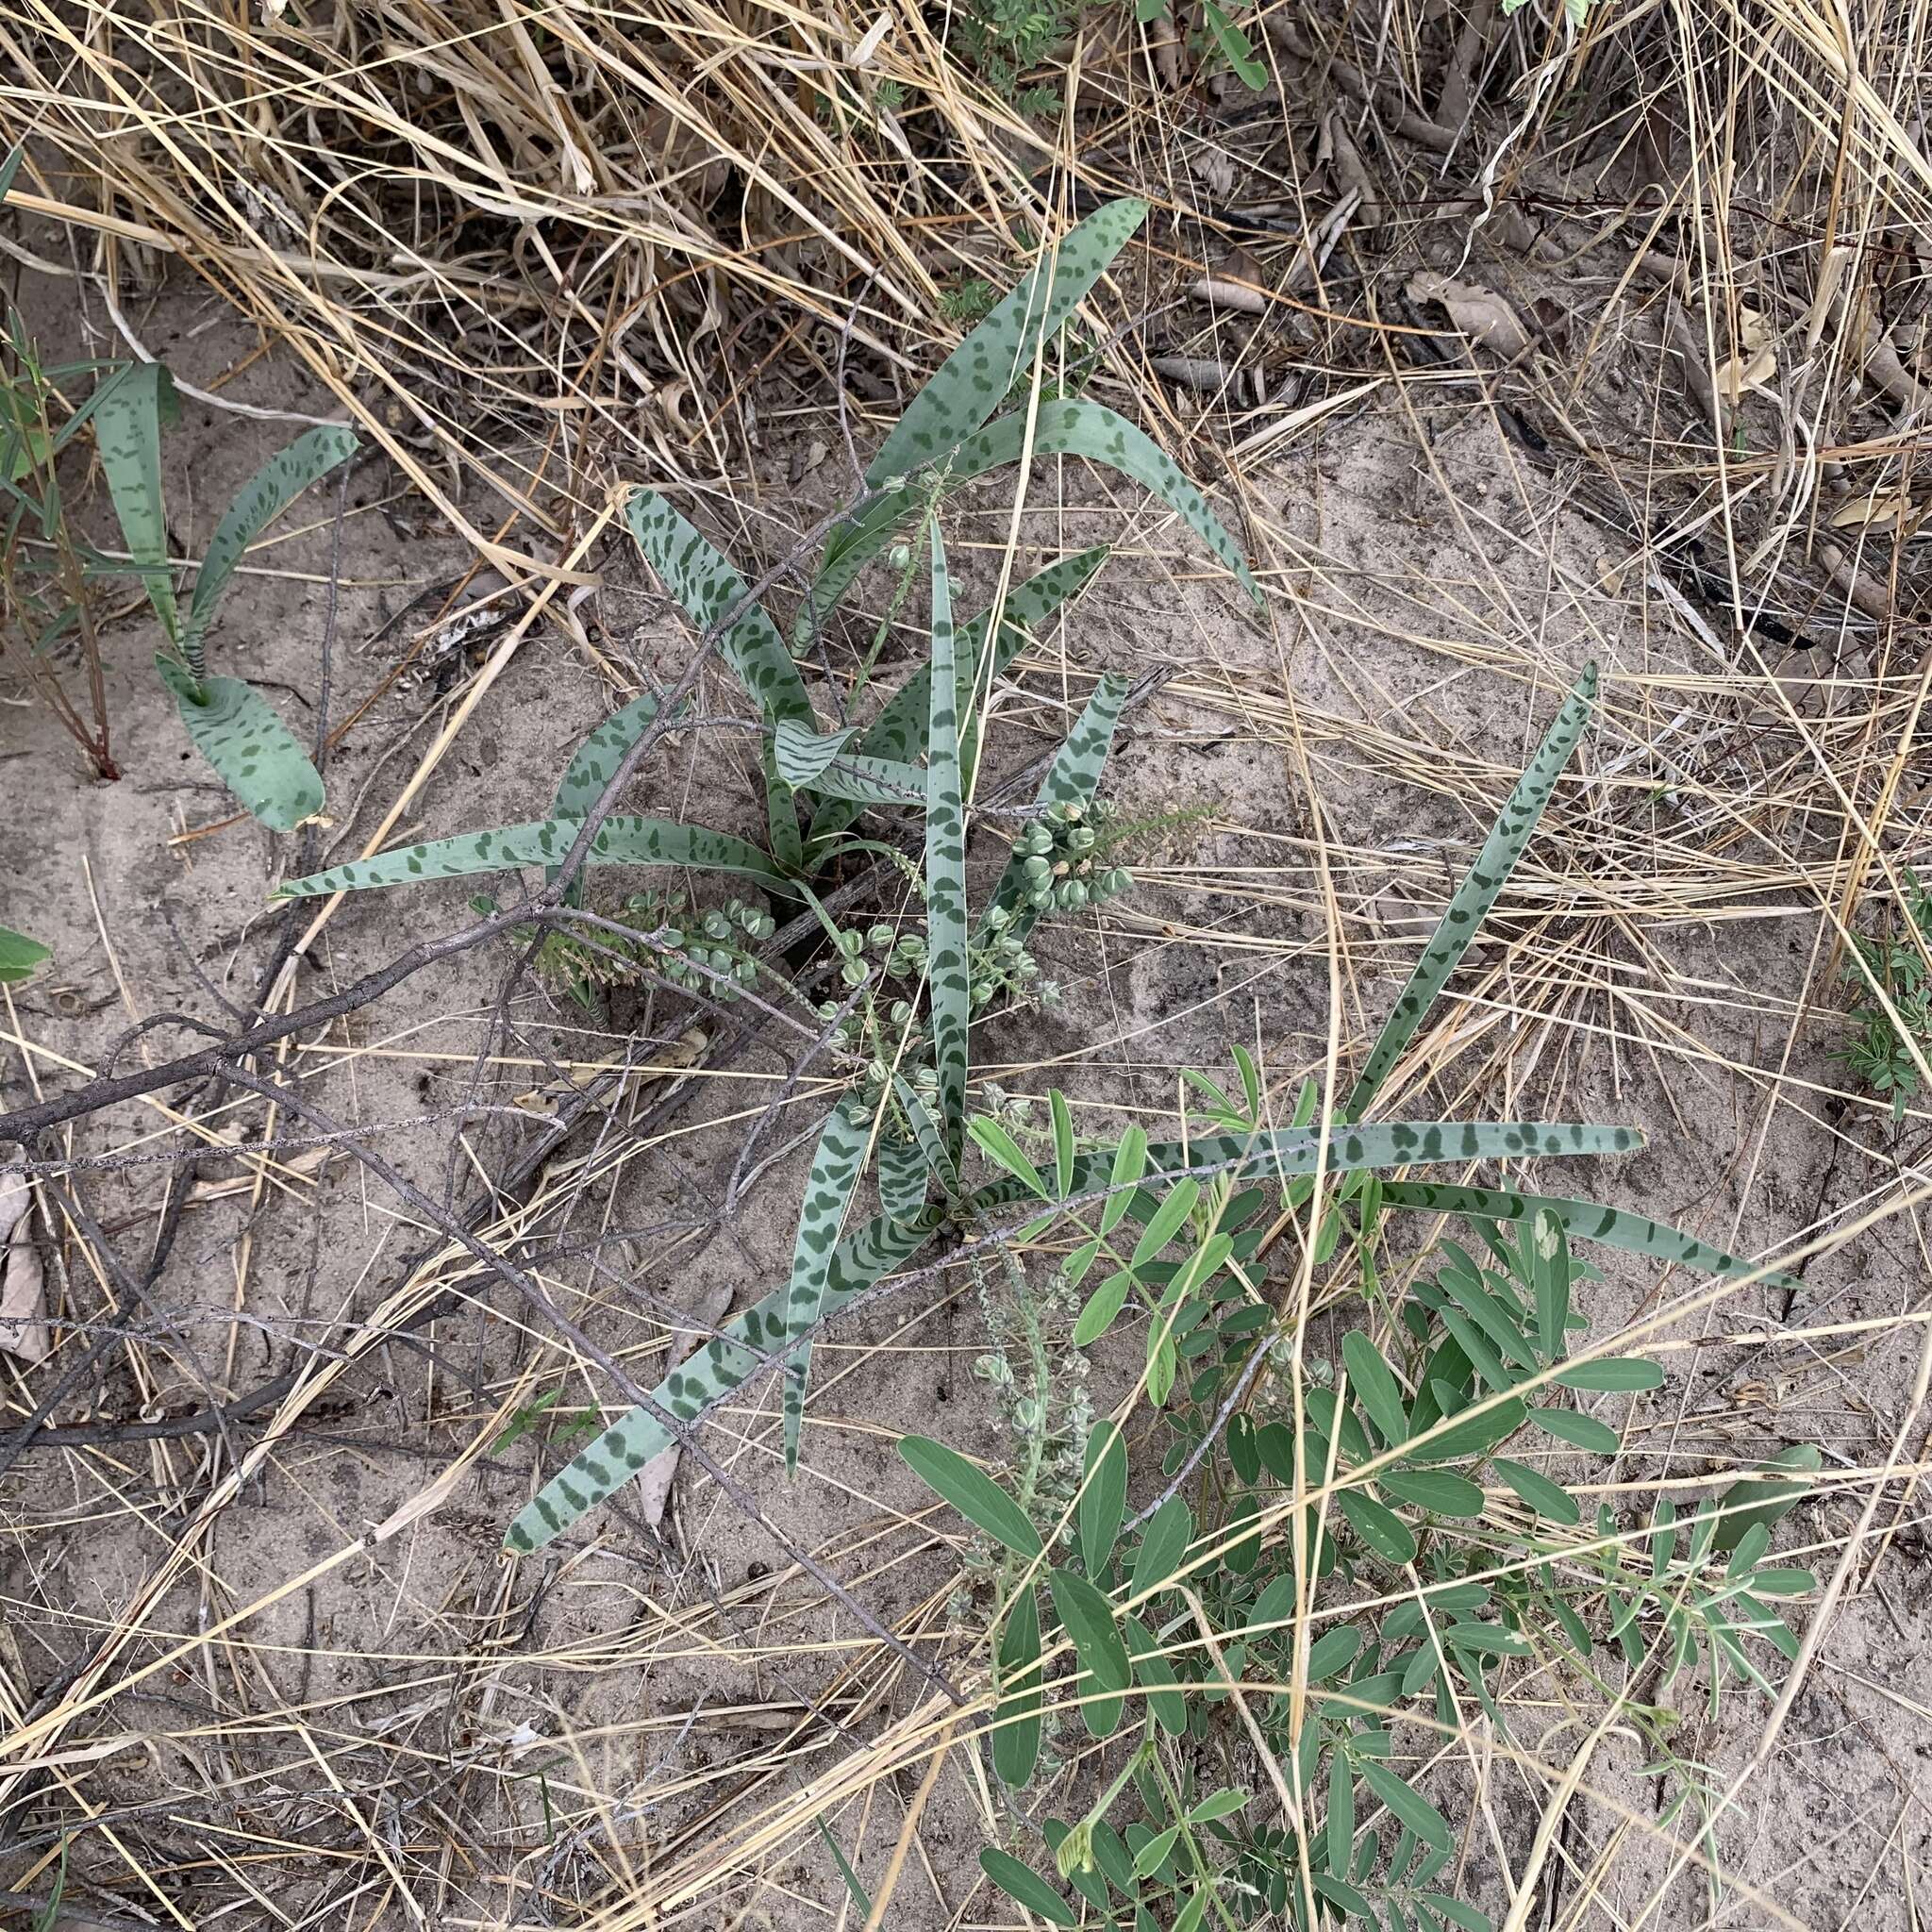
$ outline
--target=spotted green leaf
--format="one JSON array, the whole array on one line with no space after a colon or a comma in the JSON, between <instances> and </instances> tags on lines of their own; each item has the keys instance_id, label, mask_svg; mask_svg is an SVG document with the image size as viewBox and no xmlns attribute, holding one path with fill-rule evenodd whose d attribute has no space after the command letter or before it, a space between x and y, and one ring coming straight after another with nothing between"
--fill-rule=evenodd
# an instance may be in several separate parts
<instances>
[{"instance_id":1,"label":"spotted green leaf","mask_svg":"<svg viewBox=\"0 0 1932 1932\"><path fill-rule=\"evenodd\" d=\"M130 364L103 385L94 405L95 440L102 468L125 545L167 637L173 642L180 638L180 623L170 569L159 450L162 424L179 413L170 373L160 364L149 361Z\"/></svg>"},{"instance_id":2,"label":"spotted green leaf","mask_svg":"<svg viewBox=\"0 0 1932 1932\"><path fill-rule=\"evenodd\" d=\"M964 1128L971 990L968 962L964 817L960 785L956 638L943 541L936 526L931 538L931 676L925 843L928 938L928 991L935 1058L939 1076L939 1124L947 1151L957 1161Z\"/></svg>"},{"instance_id":3,"label":"spotted green leaf","mask_svg":"<svg viewBox=\"0 0 1932 1932\"><path fill-rule=\"evenodd\" d=\"M970 1522L1019 1557L1029 1559L1041 1556L1043 1547L1037 1530L1018 1503L977 1466L943 1443L917 1435L907 1435L898 1441L898 1453L916 1474Z\"/></svg>"},{"instance_id":4,"label":"spotted green leaf","mask_svg":"<svg viewBox=\"0 0 1932 1932\"><path fill-rule=\"evenodd\" d=\"M926 1205L928 1172L925 1159L918 1141L888 1130L880 1135L876 1148L876 1175L882 1208L895 1220L909 1221L922 1212Z\"/></svg>"},{"instance_id":5,"label":"spotted green leaf","mask_svg":"<svg viewBox=\"0 0 1932 1932\"><path fill-rule=\"evenodd\" d=\"M1461 881L1431 940L1389 1016L1343 1108L1347 1118L1357 1119L1366 1110L1455 969L1521 856L1589 717L1597 684L1596 666L1588 664L1534 758L1518 781L1472 867Z\"/></svg>"},{"instance_id":6,"label":"spotted green leaf","mask_svg":"<svg viewBox=\"0 0 1932 1932\"><path fill-rule=\"evenodd\" d=\"M519 1514L506 1534L506 1548L527 1555L562 1532L678 1439L670 1424L694 1424L711 1407L777 1361L790 1343L791 1286L789 1280L734 1320L653 1391L652 1407L637 1406L590 1445ZM823 1324L924 1246L941 1223L941 1210L930 1210L911 1224L878 1216L841 1243L831 1258L819 1306Z\"/></svg>"},{"instance_id":7,"label":"spotted green leaf","mask_svg":"<svg viewBox=\"0 0 1932 1932\"><path fill-rule=\"evenodd\" d=\"M938 459L984 425L1033 362L1039 346L1052 339L1144 220L1148 205L1137 199L1124 198L1108 203L1079 224L973 330L921 390L867 469L865 482L874 487Z\"/></svg>"},{"instance_id":8,"label":"spotted green leaf","mask_svg":"<svg viewBox=\"0 0 1932 1932\"><path fill-rule=\"evenodd\" d=\"M1145 433L1110 409L1087 400L1042 402L1029 426L1025 410L1016 410L979 430L959 445L947 465L947 484L958 485L1022 459L1065 454L1090 458L1123 473L1158 497L1187 524L1259 604L1259 591L1238 544L1211 510L1204 493ZM910 486L880 496L830 543L811 593L811 608L821 626L862 569L892 541L897 530L928 501L924 488Z\"/></svg>"},{"instance_id":9,"label":"spotted green leaf","mask_svg":"<svg viewBox=\"0 0 1932 1932\"><path fill-rule=\"evenodd\" d=\"M214 532L196 575L180 645L191 666L199 674L206 636L227 585L250 545L305 488L349 458L358 447L357 437L344 425L317 425L270 458L234 496Z\"/></svg>"},{"instance_id":10,"label":"spotted green leaf","mask_svg":"<svg viewBox=\"0 0 1932 1932\"><path fill-rule=\"evenodd\" d=\"M1102 676L1073 729L1064 740L1035 801L1037 807L1090 803L1098 786L1129 683L1123 676ZM986 916L997 908L1009 914L1008 935L1023 941L1041 916L1028 899L1024 857L1010 856L982 915L977 936L982 942L990 936Z\"/></svg>"},{"instance_id":11,"label":"spotted green leaf","mask_svg":"<svg viewBox=\"0 0 1932 1932\"><path fill-rule=\"evenodd\" d=\"M1631 1128L1562 1123L1445 1122L1332 1125L1327 1134L1326 1170L1332 1173L1465 1160L1598 1156L1632 1151L1643 1145L1642 1133ZM1144 1148L1141 1186L1129 1209L1144 1222L1157 1213L1159 1183L1189 1169L1251 1179L1292 1178L1314 1172L1324 1139L1320 1129L1307 1126L1241 1135L1204 1135L1187 1142L1151 1142ZM1396 1194L1395 1205L1434 1205L1410 1199L1421 1191L1448 1195L1444 1209L1509 1218L1507 1207L1457 1207L1457 1200L1525 1201L1598 1216L1611 1212L1587 1204L1506 1194L1500 1191L1446 1187L1427 1191L1420 1184L1383 1182L1384 1203ZM1111 1185L1116 1150L1102 1148L1076 1155L1073 1166L1074 1195L1085 1195ZM1020 1183L994 1183L972 1196L974 1212L990 1212L1024 1198Z\"/></svg>"},{"instance_id":12,"label":"spotted green leaf","mask_svg":"<svg viewBox=\"0 0 1932 1932\"><path fill-rule=\"evenodd\" d=\"M848 1096L826 1118L808 1174L794 1240L787 1335L796 1342L786 1364L783 1404L785 1453L788 1474L795 1471L811 1348L811 1335L819 1320L827 1275L858 1176L870 1135L871 1118L858 1099Z\"/></svg>"},{"instance_id":13,"label":"spotted green leaf","mask_svg":"<svg viewBox=\"0 0 1932 1932\"><path fill-rule=\"evenodd\" d=\"M625 503L625 521L643 556L702 634L708 634L734 608L740 611L717 642L719 651L749 691L769 727L789 719L808 732L817 732L816 720L798 668L768 614L756 603L743 603L748 590L739 573L661 495L641 488L632 491ZM800 861L802 842L790 790L778 776L769 747L765 755L768 814L773 854L782 867L795 868Z\"/></svg>"},{"instance_id":14,"label":"spotted green leaf","mask_svg":"<svg viewBox=\"0 0 1932 1932\"><path fill-rule=\"evenodd\" d=\"M787 785L845 803L924 806L927 779L924 771L911 764L879 758L842 749L856 734L857 726L825 735L809 730L791 720L781 720L774 729L774 755L778 774Z\"/></svg>"},{"instance_id":15,"label":"spotted green leaf","mask_svg":"<svg viewBox=\"0 0 1932 1932\"><path fill-rule=\"evenodd\" d=\"M281 885L274 895L279 898L313 896L508 870L522 865L558 866L569 855L581 826L578 820L547 819L427 841L348 863ZM770 891L784 892L789 886L766 856L749 842L727 834L651 817L613 814L597 829L587 862L591 864L678 865L750 877Z\"/></svg>"},{"instance_id":16,"label":"spotted green leaf","mask_svg":"<svg viewBox=\"0 0 1932 1932\"><path fill-rule=\"evenodd\" d=\"M1026 642L1031 626L1039 625L1090 580L1109 553L1104 544L1059 560L1015 587L1008 594L996 642L988 664L985 641L991 610L982 611L958 632L955 664L960 684L962 791L968 789L976 761L983 694L1008 669ZM930 665L917 669L885 705L858 741L862 756L903 764L924 756L927 748L930 710ZM840 799L824 803L811 822L810 836L814 841L838 834L852 824L861 809L858 802Z\"/></svg>"},{"instance_id":17,"label":"spotted green leaf","mask_svg":"<svg viewBox=\"0 0 1932 1932\"><path fill-rule=\"evenodd\" d=\"M321 809L325 789L307 754L266 700L242 680L212 675L196 680L183 665L166 653L156 654L156 672L175 699L177 709L192 741L244 808L271 829L287 832Z\"/></svg>"},{"instance_id":18,"label":"spotted green leaf","mask_svg":"<svg viewBox=\"0 0 1932 1932\"><path fill-rule=\"evenodd\" d=\"M995 1656L995 1675L999 1700L994 1716L992 1757L996 1774L1010 1787L1023 1786L1031 1775L1041 1749L1043 1697L1041 1674L1041 1643L1037 1592L1030 1583L1015 1595L1001 1631Z\"/></svg>"},{"instance_id":19,"label":"spotted green leaf","mask_svg":"<svg viewBox=\"0 0 1932 1932\"><path fill-rule=\"evenodd\" d=\"M1712 1247L1667 1224L1588 1201L1523 1193L1512 1191L1450 1184L1388 1181L1382 1187L1383 1206L1507 1221L1548 1210L1569 1235L1728 1279L1757 1273L1756 1264ZM1773 1287L1791 1285L1797 1278L1774 1270L1760 1277Z\"/></svg>"},{"instance_id":20,"label":"spotted green leaf","mask_svg":"<svg viewBox=\"0 0 1932 1932\"><path fill-rule=\"evenodd\" d=\"M924 1104L902 1075L894 1074L894 1090L913 1131L928 1169L939 1183L947 1200L957 1200L960 1191L957 1167L944 1144L943 1139Z\"/></svg>"},{"instance_id":21,"label":"spotted green leaf","mask_svg":"<svg viewBox=\"0 0 1932 1932\"><path fill-rule=\"evenodd\" d=\"M52 956L50 947L9 928L0 926L0 983L18 983L28 979L40 963Z\"/></svg>"},{"instance_id":22,"label":"spotted green leaf","mask_svg":"<svg viewBox=\"0 0 1932 1932\"><path fill-rule=\"evenodd\" d=\"M552 801L551 817L560 819L581 819L591 813L631 746L655 722L659 708L656 695L645 691L603 721L583 739L569 761ZM566 893L566 904L581 905L585 880L580 872ZM546 868L546 882L555 878L558 867Z\"/></svg>"},{"instance_id":23,"label":"spotted green leaf","mask_svg":"<svg viewBox=\"0 0 1932 1932\"><path fill-rule=\"evenodd\" d=\"M1061 1622L1073 1642L1085 1676L1079 1690L1082 1720L1091 1735L1100 1740L1109 1736L1121 1722L1124 1693L1131 1680L1130 1658L1108 1600L1091 1581L1069 1570L1056 1568L1049 1574L1050 1591Z\"/></svg>"}]
</instances>

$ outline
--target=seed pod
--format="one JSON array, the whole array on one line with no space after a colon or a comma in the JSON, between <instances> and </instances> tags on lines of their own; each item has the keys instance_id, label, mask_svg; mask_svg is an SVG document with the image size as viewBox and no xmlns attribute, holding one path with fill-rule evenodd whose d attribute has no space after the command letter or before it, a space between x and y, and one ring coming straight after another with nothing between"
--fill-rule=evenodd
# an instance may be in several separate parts
<instances>
[{"instance_id":1,"label":"seed pod","mask_svg":"<svg viewBox=\"0 0 1932 1932\"><path fill-rule=\"evenodd\" d=\"M1066 896L1065 903L1070 909L1078 909L1088 905L1089 895L1087 885L1082 880L1074 879L1067 882L1065 887Z\"/></svg>"},{"instance_id":2,"label":"seed pod","mask_svg":"<svg viewBox=\"0 0 1932 1932\"><path fill-rule=\"evenodd\" d=\"M1041 879L1051 876L1052 867L1048 859L1041 856L1030 856L1024 860L1024 871L1027 878Z\"/></svg>"}]
</instances>

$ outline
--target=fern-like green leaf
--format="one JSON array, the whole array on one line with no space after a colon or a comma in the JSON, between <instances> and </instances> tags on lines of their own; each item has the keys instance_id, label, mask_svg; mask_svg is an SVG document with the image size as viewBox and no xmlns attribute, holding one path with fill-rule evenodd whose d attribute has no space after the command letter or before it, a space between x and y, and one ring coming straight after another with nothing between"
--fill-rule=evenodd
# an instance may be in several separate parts
<instances>
[{"instance_id":1,"label":"fern-like green leaf","mask_svg":"<svg viewBox=\"0 0 1932 1932\"><path fill-rule=\"evenodd\" d=\"M1473 940L1525 847L1588 720L1597 686L1596 667L1588 664L1534 758L1518 781L1472 867L1461 881L1429 943L1386 1021L1343 1109L1346 1118L1358 1119L1366 1110Z\"/></svg>"},{"instance_id":2,"label":"fern-like green leaf","mask_svg":"<svg viewBox=\"0 0 1932 1932\"><path fill-rule=\"evenodd\" d=\"M498 872L525 865L558 866L575 845L581 821L547 819L427 841L358 860L280 885L274 896L281 898L314 896ZM651 817L614 814L598 828L587 864L679 865L751 877L771 892L786 893L790 884L757 847L731 835Z\"/></svg>"}]
</instances>

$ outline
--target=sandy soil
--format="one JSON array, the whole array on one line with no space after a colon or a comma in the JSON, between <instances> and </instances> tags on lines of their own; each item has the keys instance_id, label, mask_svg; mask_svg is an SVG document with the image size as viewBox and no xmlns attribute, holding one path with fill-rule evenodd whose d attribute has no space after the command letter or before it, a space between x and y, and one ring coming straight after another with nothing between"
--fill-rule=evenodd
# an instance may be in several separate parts
<instances>
[{"instance_id":1,"label":"sandy soil","mask_svg":"<svg viewBox=\"0 0 1932 1932\"><path fill-rule=\"evenodd\" d=\"M37 1448L8 1472L3 1673L15 1712L85 1691L30 1804L11 1811L8 1882L43 1891L67 1816L116 1820L76 1840L69 1883L120 1901L125 1923L204 1924L206 1900L258 1901L249 1924L565 1924L702 1843L741 1840L729 1883L680 1903L676 1923L710 1926L858 1924L815 1836L758 1837L758 1820L823 1779L825 1815L868 1886L876 1885L920 1771L865 1785L847 1803L837 1767L852 1740L874 1740L927 1694L907 1660L883 1650L786 1552L806 1550L929 1662L959 1656L948 1525L891 1445L917 1427L971 1453L1002 1454L973 1283L886 1302L820 1347L803 1471L788 1485L778 1448L775 1390L721 1411L708 1440L759 1514L687 1470L654 1535L637 1499L508 1566L497 1554L506 1520L569 1452L558 1418L622 1405L610 1387L341 1152L296 1134L265 1166L218 1151L289 1125L232 1093L202 1124L214 1149L194 1173L177 1240L158 1279L116 1315L130 1339L51 1418L58 1430L178 1418L282 1376L294 1382L274 1406L208 1434ZM1324 422L1248 484L1272 517L1254 543L1288 593L1265 625L1130 492L1108 502L1087 478L1041 470L1019 563L1106 536L1118 561L1000 697L997 764L1016 772L1048 743L1100 670L1169 668L1173 681L1132 718L1112 793L1149 833L1130 900L1052 931L1043 950L1068 990L1056 1014L1030 1013L987 1029L984 1073L1069 1091L1084 1132L1175 1106L1177 1070L1255 1049L1279 1095L1326 1054L1333 933L1342 946L1343 1057L1360 1052L1481 824L1585 658L1607 671L1607 712L1563 791L1450 1019L1388 1107L1608 1120L1642 1126L1648 1151L1561 1177L1577 1190L1667 1217L1715 1241L1761 1253L1844 1216L1900 1164L1924 1123L1907 1124L1849 1092L1817 1013L1822 923L1802 882L1838 828L1790 823L1752 802L1805 752L1748 658L1719 666L1642 571L1618 575L1631 549L1461 401L1417 411L1390 391ZM512 952L491 947L433 968L345 1020L290 1043L305 1090L438 1202L476 1210L492 1239L538 1244L550 1292L641 1381L660 1367L668 1305L709 1322L782 1277L814 1082L791 1095L763 1141L769 1161L728 1224L692 1233L718 1211L750 1113L778 1096L786 1055L770 1038L697 1083L660 1130L619 1131L664 1095L692 1016L650 996L590 1016L539 991L494 1011ZM311 494L239 584L213 645L222 666L258 680L303 734L327 661L330 820L307 862L350 857L483 675L491 681L403 816L423 836L535 814L570 746L640 679L675 675L689 640L622 546L578 616L393 675L442 625L467 565L376 458L352 472L330 586L333 501ZM53 944L52 969L12 997L0 1098L58 1091L113 1056L135 1024L180 1014L225 1025L254 996L282 921L266 897L298 845L231 819L144 669L150 625L138 610L106 629L119 784L97 785L7 673L0 743L8 796L5 917ZM1557 1896L1532 1923L1757 1926L1761 1893L1807 1926L1916 1924L1923 1912L1932 1820L1932 1592L1917 1498L1893 1490L1860 1551L1806 1685L1767 1759L1716 1829L1724 1866L1745 1889L1714 1905L1694 1869L1658 1898L1685 1819L1648 1837L1604 1803L1569 1813ZM1874 1225L1810 1269L1793 1314L1812 1333L1777 1339L1780 1297L1750 1291L1690 1318L1666 1390L1596 1401L1631 1429L1627 1454L1591 1470L1610 1500L1659 1475L1695 1478L1795 1441L1822 1444L1829 1467L1882 1461L1907 1419L1928 1272L1914 1224ZM83 1163L71 1178L120 1267L138 1277L171 1171L144 1161L191 1094L180 1090L85 1121L38 1151ZM980 1789L956 1757L927 1801L891 1923L917 1929L1015 1922L976 1886ZM459 886L363 896L332 908L297 973L293 995L308 1000L467 917ZM168 453L174 533L184 555L285 426L193 405ZM638 783L638 806L756 829L743 739L691 729ZM671 1070L626 1083L519 1198L491 1193L540 1127L553 1065ZM1734 1687L1714 1713L1687 1677L1671 1691L1679 1752L1722 1787L1751 1758L1770 1709ZM741 556L775 556L843 479L829 455L796 486L779 448L736 528L708 507ZM1513 1869L1546 1801L1545 1788L1497 1760L1463 1862L1468 1895L1493 1900L1499 1848ZM213 308L173 295L154 307L146 337L183 375L207 385L254 346ZM1515 1742L1560 1764L1594 1714L1555 1677L1526 1687ZM92 1320L113 1297L48 1199L55 1314ZM1805 1506L1780 1539L1824 1573L1854 1527L1861 1492ZM1591 1765L1591 1784L1641 1817L1656 1817L1657 1785L1614 1734ZM1612 1326L1688 1285L1610 1264L1588 1311ZM995 488L956 518L961 575L990 582L1006 513ZM297 411L325 402L272 355L223 391ZM192 1050L197 1036L171 1020L119 1049L119 1064ZM435 1324L377 1342L367 1324L442 1289ZM494 1413L480 1457L430 1489ZM1762 1347L1714 1339L1768 1324Z\"/></svg>"}]
</instances>

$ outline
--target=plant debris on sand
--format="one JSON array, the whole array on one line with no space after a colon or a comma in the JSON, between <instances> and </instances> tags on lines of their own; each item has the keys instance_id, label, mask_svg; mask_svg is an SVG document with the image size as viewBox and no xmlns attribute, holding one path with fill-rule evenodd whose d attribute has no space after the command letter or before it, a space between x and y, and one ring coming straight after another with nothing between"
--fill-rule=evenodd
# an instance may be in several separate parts
<instances>
[{"instance_id":1,"label":"plant debris on sand","mask_svg":"<svg viewBox=\"0 0 1932 1932\"><path fill-rule=\"evenodd\" d=\"M0 719L8 818L0 874L0 1905L31 1926L1316 1927L1915 1926L1932 1872L1928 1130L1924 436L1927 420L1925 23L1910 8L1135 5L844 8L322 0L75 9L34 3L2 21Z\"/></svg>"}]
</instances>

